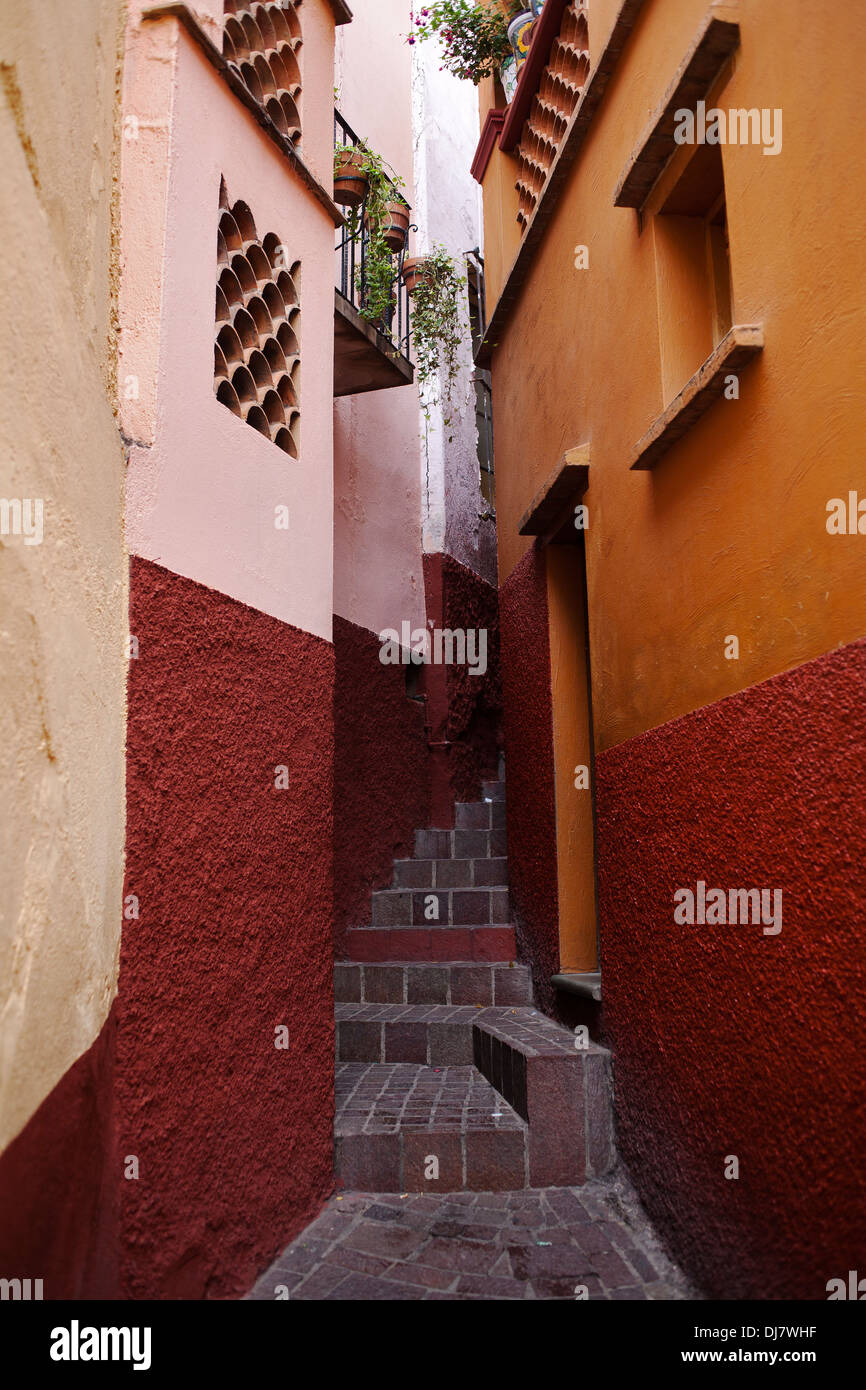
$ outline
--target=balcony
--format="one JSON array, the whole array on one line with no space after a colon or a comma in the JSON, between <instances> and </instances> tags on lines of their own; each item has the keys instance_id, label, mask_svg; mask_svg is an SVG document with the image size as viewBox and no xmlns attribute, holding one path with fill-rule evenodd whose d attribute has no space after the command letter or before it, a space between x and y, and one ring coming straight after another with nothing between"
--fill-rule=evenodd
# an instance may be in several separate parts
<instances>
[{"instance_id":1,"label":"balcony","mask_svg":"<svg viewBox=\"0 0 866 1390\"><path fill-rule=\"evenodd\" d=\"M409 296L401 278L408 244L408 230L401 249L394 253L393 304L387 318L372 323L367 306L367 270L369 241L365 200L358 209L355 235L348 224L337 230L336 253L334 397L339 397L407 385L414 381L414 368L409 358ZM335 112L335 145L359 145L360 139L339 114Z\"/></svg>"}]
</instances>

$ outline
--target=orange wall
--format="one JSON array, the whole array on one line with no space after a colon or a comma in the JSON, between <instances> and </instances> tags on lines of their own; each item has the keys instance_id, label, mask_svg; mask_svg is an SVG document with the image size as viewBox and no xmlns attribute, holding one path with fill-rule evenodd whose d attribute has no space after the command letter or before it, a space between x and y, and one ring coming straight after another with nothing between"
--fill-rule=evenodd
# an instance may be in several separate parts
<instances>
[{"instance_id":1,"label":"orange wall","mask_svg":"<svg viewBox=\"0 0 866 1390\"><path fill-rule=\"evenodd\" d=\"M635 211L613 207L613 190L707 14L706 0L647 0L552 219L522 294L493 354L500 577L504 581L531 542L517 535L518 519L566 449L591 440L587 553L596 748L600 750L863 635L866 538L827 535L826 501L858 488L866 495L862 461L862 398L858 385L866 374L866 318L861 217L852 191L865 185L866 153L860 134L860 57L866 45L866 10L847 6L843 17L800 0L741 0L741 42L720 105L783 108L783 149L775 158L754 147L723 147L732 265L734 322L765 324L764 356L741 372L739 401L720 401L650 473L629 472L629 454L673 392L663 373L655 239L651 220L641 229ZM595 23L607 30L609 4L590 12L590 40L597 58ZM487 226L487 253L514 230ZM589 246L590 269L574 269L574 246ZM739 636L740 660L724 659L727 635Z\"/></svg>"}]
</instances>

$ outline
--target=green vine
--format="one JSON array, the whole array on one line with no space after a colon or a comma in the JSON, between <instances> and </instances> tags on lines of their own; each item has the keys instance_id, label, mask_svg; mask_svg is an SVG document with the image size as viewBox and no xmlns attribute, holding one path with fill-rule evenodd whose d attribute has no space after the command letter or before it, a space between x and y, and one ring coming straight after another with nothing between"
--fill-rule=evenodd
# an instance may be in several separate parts
<instances>
[{"instance_id":1,"label":"green vine","mask_svg":"<svg viewBox=\"0 0 866 1390\"><path fill-rule=\"evenodd\" d=\"M363 235L362 213L366 224L367 239L363 269L356 270L356 289L360 296L360 315L390 336L390 323L395 302L394 287L396 272L393 253L384 239L384 230L388 221L387 204L404 200L400 193L405 181L363 140L357 145L338 145L335 149L335 175L341 171L341 155L347 151L355 157L369 184L364 206L347 209L346 220L348 235L355 241Z\"/></svg>"},{"instance_id":2,"label":"green vine","mask_svg":"<svg viewBox=\"0 0 866 1390\"><path fill-rule=\"evenodd\" d=\"M418 282L412 297L412 331L419 386L425 391L439 377L443 387L442 397L450 405L453 386L459 370L458 353L464 338L464 327L459 310L468 278L459 273L455 261L441 245L437 245L421 260ZM428 407L436 402L428 396ZM444 422L447 426L451 422L448 414Z\"/></svg>"}]
</instances>

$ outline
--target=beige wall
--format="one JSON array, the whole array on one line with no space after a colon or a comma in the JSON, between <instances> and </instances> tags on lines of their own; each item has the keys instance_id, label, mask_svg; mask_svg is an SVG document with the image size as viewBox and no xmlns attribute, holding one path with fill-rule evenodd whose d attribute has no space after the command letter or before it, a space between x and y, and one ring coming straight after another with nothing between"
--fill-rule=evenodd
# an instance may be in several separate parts
<instances>
[{"instance_id":1,"label":"beige wall","mask_svg":"<svg viewBox=\"0 0 866 1390\"><path fill-rule=\"evenodd\" d=\"M43 543L28 546L21 535L0 536L0 708L2 833L0 866L0 1145L9 1142L76 1058L91 1045L106 1018L116 987L123 867L127 567L122 533L123 452L113 416L112 199L120 6L116 0L33 0L0 10L0 210L7 310L0 323L0 498L43 499Z\"/></svg>"}]
</instances>

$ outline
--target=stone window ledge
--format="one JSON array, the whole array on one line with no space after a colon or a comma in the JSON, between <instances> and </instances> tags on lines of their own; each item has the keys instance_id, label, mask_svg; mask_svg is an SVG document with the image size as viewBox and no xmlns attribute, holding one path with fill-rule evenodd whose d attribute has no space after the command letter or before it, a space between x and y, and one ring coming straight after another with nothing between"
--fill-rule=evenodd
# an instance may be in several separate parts
<instances>
[{"instance_id":1,"label":"stone window ledge","mask_svg":"<svg viewBox=\"0 0 866 1390\"><path fill-rule=\"evenodd\" d=\"M674 136L677 110L694 108L697 101L704 98L739 43L740 31L734 15L736 11L729 3L713 7L673 81L658 111L651 121L619 182L614 197L614 204L619 207L641 208L665 166L678 149Z\"/></svg>"},{"instance_id":2,"label":"stone window ledge","mask_svg":"<svg viewBox=\"0 0 866 1390\"><path fill-rule=\"evenodd\" d=\"M734 325L709 357L676 397L657 418L634 448L630 465L631 470L651 470L661 458L711 406L723 394L727 377L745 367L764 347L763 325Z\"/></svg>"}]
</instances>

